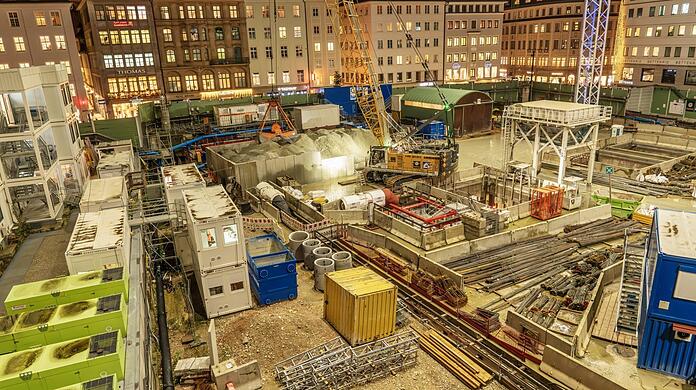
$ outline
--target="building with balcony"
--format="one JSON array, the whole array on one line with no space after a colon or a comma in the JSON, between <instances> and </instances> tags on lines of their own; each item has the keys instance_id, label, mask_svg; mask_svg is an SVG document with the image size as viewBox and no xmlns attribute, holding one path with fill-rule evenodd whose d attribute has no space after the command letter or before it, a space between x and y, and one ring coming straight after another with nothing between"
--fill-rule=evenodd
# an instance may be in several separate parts
<instances>
[{"instance_id":1,"label":"building with balcony","mask_svg":"<svg viewBox=\"0 0 696 390\"><path fill-rule=\"evenodd\" d=\"M80 194L86 175L86 164L82 155L82 147L79 137L77 119L71 98L66 66L61 65L44 66L14 69L0 70L0 79L4 80L0 88L0 188L0 209L4 220L9 218L9 222L0 222L0 227L11 225L18 221L34 222L61 218L65 194L72 192ZM0 234L7 233L0 228Z\"/></svg>"},{"instance_id":2,"label":"building with balcony","mask_svg":"<svg viewBox=\"0 0 696 390\"><path fill-rule=\"evenodd\" d=\"M83 49L83 62L84 71L89 74L86 78L97 116L108 117L127 117L133 115L139 103L158 99L163 84L159 70L159 51L156 43L152 9L148 0L80 0L76 7L79 22Z\"/></svg>"},{"instance_id":3,"label":"building with balcony","mask_svg":"<svg viewBox=\"0 0 696 390\"><path fill-rule=\"evenodd\" d=\"M664 1L632 0L625 3L621 13L624 26L621 37L623 60L618 75L620 84L630 86L639 86L660 85L674 87L678 89L687 89L696 87L696 5L687 1L668 2Z\"/></svg>"},{"instance_id":4,"label":"building with balcony","mask_svg":"<svg viewBox=\"0 0 696 390\"><path fill-rule=\"evenodd\" d=\"M231 98L251 95L247 38L244 11L244 3L240 1L218 1L204 0L195 2L169 0L153 1L155 17L154 23L159 47L159 62L168 100L175 100L209 98Z\"/></svg>"},{"instance_id":5,"label":"building with balcony","mask_svg":"<svg viewBox=\"0 0 696 390\"><path fill-rule=\"evenodd\" d=\"M71 2L66 0L33 1L5 0L0 3L0 69L17 68L25 68L31 66L61 64L66 67L68 74L70 95L77 108L86 114L88 110L88 101L80 65L79 51L71 17Z\"/></svg>"},{"instance_id":6,"label":"building with balcony","mask_svg":"<svg viewBox=\"0 0 696 390\"><path fill-rule=\"evenodd\" d=\"M505 5L502 36L501 76L513 79L528 80L533 79L540 82L563 83L574 84L576 77L581 44L584 2L576 0L549 1L511 0ZM613 83L613 70L615 38L620 2L611 2L610 15L605 52L602 85Z\"/></svg>"},{"instance_id":7,"label":"building with balcony","mask_svg":"<svg viewBox=\"0 0 696 390\"><path fill-rule=\"evenodd\" d=\"M321 0L309 0L305 1L293 0L277 4L274 11L273 4L263 0L247 0L244 4L249 46L248 53L250 60L251 84L255 91L262 92L277 91L281 93L291 93L310 90L315 87L333 85L334 75L340 68L339 48L331 18L327 12L326 2Z\"/></svg>"},{"instance_id":8,"label":"building with balcony","mask_svg":"<svg viewBox=\"0 0 696 390\"><path fill-rule=\"evenodd\" d=\"M474 1L453 1L446 4L445 25L445 51L444 72L445 82L493 80L499 78L502 25L505 1L480 2Z\"/></svg>"}]
</instances>

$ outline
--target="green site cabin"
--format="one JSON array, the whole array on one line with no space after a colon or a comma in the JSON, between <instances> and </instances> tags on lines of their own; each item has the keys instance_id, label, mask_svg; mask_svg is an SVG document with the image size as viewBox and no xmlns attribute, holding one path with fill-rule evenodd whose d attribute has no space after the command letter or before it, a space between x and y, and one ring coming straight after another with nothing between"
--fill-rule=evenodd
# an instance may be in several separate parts
<instances>
[{"instance_id":1,"label":"green site cabin","mask_svg":"<svg viewBox=\"0 0 696 390\"><path fill-rule=\"evenodd\" d=\"M0 329L0 354L9 353L44 346L69 340L119 330L121 334L126 335L127 319L127 308L124 297L120 294L88 300L80 301L25 313L15 316L8 316L0 319L0 323L13 323L13 325L5 329Z\"/></svg>"},{"instance_id":2,"label":"green site cabin","mask_svg":"<svg viewBox=\"0 0 696 390\"><path fill-rule=\"evenodd\" d=\"M110 375L114 375L118 381L124 378L125 350L122 335L116 331L88 337L75 339L38 348L15 352L10 354L0 355L0 389L7 390L51 390Z\"/></svg>"},{"instance_id":3,"label":"green site cabin","mask_svg":"<svg viewBox=\"0 0 696 390\"><path fill-rule=\"evenodd\" d=\"M53 279L16 285L12 288L5 301L6 315L13 315L59 305L111 295L123 294L127 302L128 296L128 279L123 267L115 268L74 275Z\"/></svg>"}]
</instances>

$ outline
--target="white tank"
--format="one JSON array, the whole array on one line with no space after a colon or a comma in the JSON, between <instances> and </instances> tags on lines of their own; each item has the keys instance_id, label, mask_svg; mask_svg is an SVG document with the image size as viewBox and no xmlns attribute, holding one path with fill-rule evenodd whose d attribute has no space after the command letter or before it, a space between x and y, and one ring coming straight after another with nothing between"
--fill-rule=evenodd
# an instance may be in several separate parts
<instances>
[{"instance_id":1,"label":"white tank","mask_svg":"<svg viewBox=\"0 0 696 390\"><path fill-rule=\"evenodd\" d=\"M369 203L374 203L380 206L384 206L386 197L384 190L379 189L369 191L343 197L340 204L341 209L348 210L365 209Z\"/></svg>"},{"instance_id":2,"label":"white tank","mask_svg":"<svg viewBox=\"0 0 696 390\"><path fill-rule=\"evenodd\" d=\"M277 197L279 196L284 200L284 195L280 191L276 189L270 184L264 181L257 184L256 188L261 198L271 202Z\"/></svg>"}]
</instances>

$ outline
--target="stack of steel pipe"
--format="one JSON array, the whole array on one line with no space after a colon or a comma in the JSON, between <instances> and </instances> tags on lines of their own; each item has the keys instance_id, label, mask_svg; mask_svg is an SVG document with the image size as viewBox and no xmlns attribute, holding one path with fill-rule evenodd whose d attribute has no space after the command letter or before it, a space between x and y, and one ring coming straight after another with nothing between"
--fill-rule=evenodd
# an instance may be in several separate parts
<instances>
[{"instance_id":1,"label":"stack of steel pipe","mask_svg":"<svg viewBox=\"0 0 696 390\"><path fill-rule=\"evenodd\" d=\"M625 234L625 230L639 227L641 223L631 220L623 220L610 217L583 224L565 226L564 232L561 236L565 241L574 242L583 247L614 239L623 238Z\"/></svg>"}]
</instances>

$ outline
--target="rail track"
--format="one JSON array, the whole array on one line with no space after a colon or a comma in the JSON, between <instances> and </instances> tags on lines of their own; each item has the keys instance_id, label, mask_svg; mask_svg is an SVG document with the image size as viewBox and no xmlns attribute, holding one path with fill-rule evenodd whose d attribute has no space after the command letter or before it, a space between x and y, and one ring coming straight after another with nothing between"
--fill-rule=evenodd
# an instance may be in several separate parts
<instances>
[{"instance_id":1,"label":"rail track","mask_svg":"<svg viewBox=\"0 0 696 390\"><path fill-rule=\"evenodd\" d=\"M454 316L443 307L424 296L402 280L392 275L373 262L363 253L350 242L343 239L331 239L320 234L320 238L341 250L348 251L353 255L353 261L360 265L367 266L382 276L398 286L399 296L407 306L411 314L422 322L437 330L468 355L474 358L491 373L499 383L509 389L524 390L567 389L567 387L552 380L541 373L528 366L515 355L472 327L461 319Z\"/></svg>"}]
</instances>

